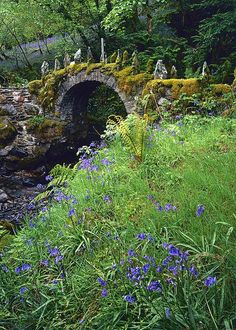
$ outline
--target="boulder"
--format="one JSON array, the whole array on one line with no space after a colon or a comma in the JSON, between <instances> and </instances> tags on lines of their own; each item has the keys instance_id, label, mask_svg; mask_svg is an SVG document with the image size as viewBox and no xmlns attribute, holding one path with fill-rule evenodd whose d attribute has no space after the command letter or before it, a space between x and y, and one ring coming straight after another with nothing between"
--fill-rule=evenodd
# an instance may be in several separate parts
<instances>
[{"instance_id":1,"label":"boulder","mask_svg":"<svg viewBox=\"0 0 236 330\"><path fill-rule=\"evenodd\" d=\"M5 203L9 198L9 197L5 192L4 190L0 189L0 203Z\"/></svg>"},{"instance_id":2,"label":"boulder","mask_svg":"<svg viewBox=\"0 0 236 330\"><path fill-rule=\"evenodd\" d=\"M0 94L0 103L5 103L7 101L7 97L3 94Z\"/></svg>"},{"instance_id":3,"label":"boulder","mask_svg":"<svg viewBox=\"0 0 236 330\"><path fill-rule=\"evenodd\" d=\"M17 135L17 131L13 124L5 117L0 117L0 145L4 146L6 145Z\"/></svg>"},{"instance_id":4,"label":"boulder","mask_svg":"<svg viewBox=\"0 0 236 330\"><path fill-rule=\"evenodd\" d=\"M32 103L25 103L24 105L24 109L27 114L30 115L38 115L40 112L40 107Z\"/></svg>"}]
</instances>

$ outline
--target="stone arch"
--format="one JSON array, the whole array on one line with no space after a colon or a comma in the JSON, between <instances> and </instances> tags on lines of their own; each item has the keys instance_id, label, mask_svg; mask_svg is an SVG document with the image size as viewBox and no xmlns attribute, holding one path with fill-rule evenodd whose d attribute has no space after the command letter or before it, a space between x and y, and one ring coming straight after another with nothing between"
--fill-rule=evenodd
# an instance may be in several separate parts
<instances>
[{"instance_id":1,"label":"stone arch","mask_svg":"<svg viewBox=\"0 0 236 330\"><path fill-rule=\"evenodd\" d=\"M120 89L116 80L114 76L110 75L103 74L100 70L96 69L91 72L90 74L86 74L86 70L80 71L77 75L69 76L67 78L61 85L58 92L58 98L55 105L55 109L60 116L62 120L69 122L74 122L74 120L83 125L83 114L86 110L89 98L92 93L100 84L104 84L115 91L123 102L126 110L127 114L129 114L135 111L137 102L137 98L132 96L128 96ZM76 112L77 116L74 115Z\"/></svg>"}]
</instances>

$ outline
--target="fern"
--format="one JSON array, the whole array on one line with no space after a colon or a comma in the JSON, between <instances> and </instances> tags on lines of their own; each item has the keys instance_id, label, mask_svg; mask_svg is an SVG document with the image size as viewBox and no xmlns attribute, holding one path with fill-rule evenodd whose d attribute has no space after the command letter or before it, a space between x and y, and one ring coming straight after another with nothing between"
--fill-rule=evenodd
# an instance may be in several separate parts
<instances>
[{"instance_id":1,"label":"fern","mask_svg":"<svg viewBox=\"0 0 236 330\"><path fill-rule=\"evenodd\" d=\"M141 117L137 114L133 114L128 116L125 120L119 116L110 116L107 122L107 126L115 132L118 132L125 146L131 153L138 162L142 162L144 155L145 144L147 131L148 117Z\"/></svg>"},{"instance_id":2,"label":"fern","mask_svg":"<svg viewBox=\"0 0 236 330\"><path fill-rule=\"evenodd\" d=\"M78 164L75 164L71 169L71 165L67 166L58 164L51 170L50 174L53 176L53 179L48 183L47 190L41 193L34 198L34 202L37 202L42 200L47 199L54 193L55 189L55 188L64 187L67 182L74 178L75 175L78 170Z\"/></svg>"}]
</instances>

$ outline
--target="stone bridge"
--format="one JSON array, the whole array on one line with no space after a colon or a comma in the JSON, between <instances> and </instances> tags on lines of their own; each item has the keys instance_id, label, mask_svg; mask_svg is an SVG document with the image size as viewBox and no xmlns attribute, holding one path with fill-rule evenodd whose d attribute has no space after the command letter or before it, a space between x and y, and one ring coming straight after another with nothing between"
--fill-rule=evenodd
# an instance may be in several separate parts
<instances>
[{"instance_id":1,"label":"stone bridge","mask_svg":"<svg viewBox=\"0 0 236 330\"><path fill-rule=\"evenodd\" d=\"M102 84L115 91L123 102L127 113L128 114L135 112L137 103L137 97L140 96L140 92L137 91L136 97L127 94L120 88L117 79L113 75L109 75L105 73L98 69L95 70L89 73L89 74L84 70L74 75L68 74L66 80L62 82L58 90L58 97L55 103L55 110L60 113L61 120L72 121L79 115L77 114L82 114L86 112L88 101L92 93Z\"/></svg>"},{"instance_id":2,"label":"stone bridge","mask_svg":"<svg viewBox=\"0 0 236 330\"><path fill-rule=\"evenodd\" d=\"M143 97L151 92L155 97L155 102L154 106L166 104L170 109L172 101L177 99L183 93L191 95L202 90L206 86L201 86L201 79L153 79L153 74L146 72L134 73L132 65L118 70L115 63L104 64L98 63L87 64L82 63L78 64L71 64L64 69L53 71L41 80L32 81L27 88L10 88L0 89L0 169L15 170L19 168L29 168L37 166L46 159L52 158L63 150L75 150L80 141L85 143L89 128L88 121L86 117L87 108L89 99L98 86L104 85L116 92L123 103L127 114L137 111L142 112L138 106L140 97ZM211 87L219 94L231 91L231 86L221 84Z\"/></svg>"}]
</instances>

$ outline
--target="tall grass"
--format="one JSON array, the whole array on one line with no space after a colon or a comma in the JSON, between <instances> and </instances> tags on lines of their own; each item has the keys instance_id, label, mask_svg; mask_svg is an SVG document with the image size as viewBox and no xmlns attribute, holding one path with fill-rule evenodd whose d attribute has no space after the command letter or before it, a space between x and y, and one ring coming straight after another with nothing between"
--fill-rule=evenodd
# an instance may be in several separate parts
<instances>
[{"instance_id":1,"label":"tall grass","mask_svg":"<svg viewBox=\"0 0 236 330\"><path fill-rule=\"evenodd\" d=\"M79 163L71 170L58 166L52 172L49 201L42 200L39 214L33 219L26 220L26 225L14 238L11 244L2 251L0 274L0 326L4 329L198 329L232 329L236 328L235 283L236 258L235 249L235 224L236 218L235 173L235 121L219 118L201 118L187 117L175 123L166 122L149 129L142 161L137 162L130 148L126 148L119 135L107 147L87 149L88 157L82 156Z\"/></svg>"}]
</instances>

